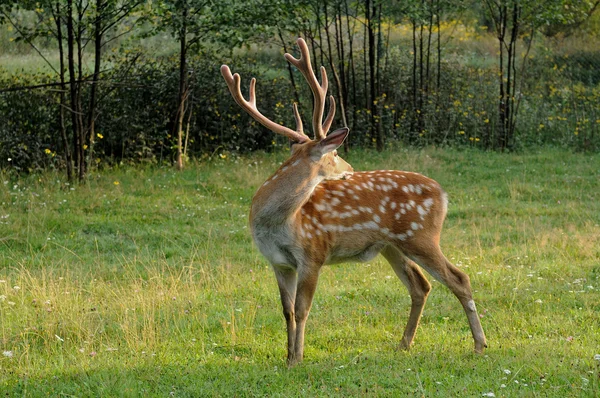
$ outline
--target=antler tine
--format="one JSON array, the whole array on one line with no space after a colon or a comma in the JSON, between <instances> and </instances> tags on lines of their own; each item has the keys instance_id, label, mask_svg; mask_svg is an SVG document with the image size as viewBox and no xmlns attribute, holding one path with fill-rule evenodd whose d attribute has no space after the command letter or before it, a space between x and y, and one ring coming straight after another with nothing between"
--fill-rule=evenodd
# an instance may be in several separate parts
<instances>
[{"instance_id":1,"label":"antler tine","mask_svg":"<svg viewBox=\"0 0 600 398\"><path fill-rule=\"evenodd\" d=\"M300 37L297 42L301 55L299 59L297 59L288 53L284 55L286 59L300 71L308 82L314 97L314 103L312 123L316 141L324 139L331 125L335 111L335 101L330 101L330 109L327 117L325 123L322 122L328 86L328 80L325 68L321 65L321 85L318 81L312 68L309 50L305 41Z\"/></svg>"},{"instance_id":2,"label":"antler tine","mask_svg":"<svg viewBox=\"0 0 600 398\"><path fill-rule=\"evenodd\" d=\"M232 74L228 65L221 65L221 73L227 85L232 96L238 105L257 121L270 130L278 134L283 135L294 141L301 143L310 139L303 133L303 125L295 103L294 106L294 116L296 121L297 127L296 131L281 125L272 121L261 114L256 105L255 87L256 83L256 78L251 79L249 93L249 100L245 99L241 91L241 78L238 73Z\"/></svg>"},{"instance_id":3,"label":"antler tine","mask_svg":"<svg viewBox=\"0 0 600 398\"><path fill-rule=\"evenodd\" d=\"M323 130L326 135L330 128L334 118L336 111L336 103L334 97L331 95L329 98L330 101L330 105L328 113L324 123L323 124Z\"/></svg>"}]
</instances>

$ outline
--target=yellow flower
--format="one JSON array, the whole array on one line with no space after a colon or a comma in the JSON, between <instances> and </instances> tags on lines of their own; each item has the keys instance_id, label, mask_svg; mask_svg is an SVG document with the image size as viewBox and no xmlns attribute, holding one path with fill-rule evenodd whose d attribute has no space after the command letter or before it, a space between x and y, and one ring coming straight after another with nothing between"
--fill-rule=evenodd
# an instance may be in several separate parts
<instances>
[{"instance_id":1,"label":"yellow flower","mask_svg":"<svg viewBox=\"0 0 600 398\"><path fill-rule=\"evenodd\" d=\"M484 123L489 123L489 118L486 118L484 121Z\"/></svg>"},{"instance_id":2,"label":"yellow flower","mask_svg":"<svg viewBox=\"0 0 600 398\"><path fill-rule=\"evenodd\" d=\"M540 123L539 125L539 129L543 129L545 127L543 123Z\"/></svg>"},{"instance_id":3,"label":"yellow flower","mask_svg":"<svg viewBox=\"0 0 600 398\"><path fill-rule=\"evenodd\" d=\"M465 131L462 131L462 130L458 132L458 134L463 135L465 134Z\"/></svg>"},{"instance_id":4,"label":"yellow flower","mask_svg":"<svg viewBox=\"0 0 600 398\"><path fill-rule=\"evenodd\" d=\"M97 133L97 137L100 139L104 138L103 137L103 135L99 133Z\"/></svg>"},{"instance_id":5,"label":"yellow flower","mask_svg":"<svg viewBox=\"0 0 600 398\"><path fill-rule=\"evenodd\" d=\"M114 185L118 185L121 183L118 181L114 181L113 183Z\"/></svg>"},{"instance_id":6,"label":"yellow flower","mask_svg":"<svg viewBox=\"0 0 600 398\"><path fill-rule=\"evenodd\" d=\"M49 149L45 149L45 153L47 154L51 154L49 153L53 152Z\"/></svg>"},{"instance_id":7,"label":"yellow flower","mask_svg":"<svg viewBox=\"0 0 600 398\"><path fill-rule=\"evenodd\" d=\"M227 156L228 155L222 153L219 155L221 159L225 159Z\"/></svg>"}]
</instances>

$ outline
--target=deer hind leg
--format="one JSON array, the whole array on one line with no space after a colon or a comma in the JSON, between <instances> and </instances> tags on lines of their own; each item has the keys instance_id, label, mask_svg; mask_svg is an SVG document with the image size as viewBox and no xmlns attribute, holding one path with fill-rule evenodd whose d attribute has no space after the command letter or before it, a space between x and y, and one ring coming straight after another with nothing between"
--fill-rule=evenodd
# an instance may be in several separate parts
<instances>
[{"instance_id":1,"label":"deer hind leg","mask_svg":"<svg viewBox=\"0 0 600 398\"><path fill-rule=\"evenodd\" d=\"M403 336L400 348L408 350L410 347L414 338L431 286L417 265L403 254L400 250L392 246L388 246L382 250L382 254L390 264L398 277L407 288L411 298L411 307L408 321Z\"/></svg>"},{"instance_id":2,"label":"deer hind leg","mask_svg":"<svg viewBox=\"0 0 600 398\"><path fill-rule=\"evenodd\" d=\"M406 252L408 256L424 268L428 272L438 280L447 286L460 301L467 316L474 341L474 349L476 353L483 353L484 349L487 345L485 335L481 325L479 316L473 299L469 276L447 260L437 244L426 248L422 247Z\"/></svg>"},{"instance_id":3,"label":"deer hind leg","mask_svg":"<svg viewBox=\"0 0 600 398\"><path fill-rule=\"evenodd\" d=\"M288 268L279 267L274 265L273 267L277 280L283 309L283 313L286 320L287 334L287 357L288 363L294 358L295 352L296 327L295 312L295 299L296 293L297 275L295 270Z\"/></svg>"}]
</instances>

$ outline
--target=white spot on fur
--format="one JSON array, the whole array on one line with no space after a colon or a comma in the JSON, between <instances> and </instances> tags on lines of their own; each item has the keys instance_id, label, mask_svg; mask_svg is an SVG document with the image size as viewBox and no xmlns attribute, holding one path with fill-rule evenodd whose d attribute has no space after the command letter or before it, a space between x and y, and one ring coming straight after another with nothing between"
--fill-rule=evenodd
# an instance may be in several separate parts
<instances>
[{"instance_id":1,"label":"white spot on fur","mask_svg":"<svg viewBox=\"0 0 600 398\"><path fill-rule=\"evenodd\" d=\"M380 228L379 227L377 223L373 221L368 221L370 222L363 223L364 228L368 229L372 229L376 230Z\"/></svg>"},{"instance_id":2,"label":"white spot on fur","mask_svg":"<svg viewBox=\"0 0 600 398\"><path fill-rule=\"evenodd\" d=\"M381 219L376 213L373 217L373 220L377 223L378 223L382 220Z\"/></svg>"}]
</instances>

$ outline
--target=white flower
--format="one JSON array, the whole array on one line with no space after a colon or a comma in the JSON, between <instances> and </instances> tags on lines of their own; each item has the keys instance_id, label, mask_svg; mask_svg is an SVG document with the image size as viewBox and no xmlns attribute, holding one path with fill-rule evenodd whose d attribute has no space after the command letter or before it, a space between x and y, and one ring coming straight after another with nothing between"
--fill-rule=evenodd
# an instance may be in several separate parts
<instances>
[{"instance_id":1,"label":"white flower","mask_svg":"<svg viewBox=\"0 0 600 398\"><path fill-rule=\"evenodd\" d=\"M535 299L535 303L540 304L542 304L542 300L541 299L537 299L536 301Z\"/></svg>"},{"instance_id":2,"label":"white flower","mask_svg":"<svg viewBox=\"0 0 600 398\"><path fill-rule=\"evenodd\" d=\"M18 291L19 290L21 289L20 286L14 286L13 289Z\"/></svg>"},{"instance_id":3,"label":"white flower","mask_svg":"<svg viewBox=\"0 0 600 398\"><path fill-rule=\"evenodd\" d=\"M493 392L490 392L482 394L482 396L487 397L495 397L495 394Z\"/></svg>"},{"instance_id":4,"label":"white flower","mask_svg":"<svg viewBox=\"0 0 600 398\"><path fill-rule=\"evenodd\" d=\"M10 358L12 358L14 355L13 351L10 351L7 350L3 351L3 356Z\"/></svg>"},{"instance_id":5,"label":"white flower","mask_svg":"<svg viewBox=\"0 0 600 398\"><path fill-rule=\"evenodd\" d=\"M594 356L594 360L600 361L600 354L595 354Z\"/></svg>"},{"instance_id":6,"label":"white flower","mask_svg":"<svg viewBox=\"0 0 600 398\"><path fill-rule=\"evenodd\" d=\"M504 369L503 372L508 375L510 375L512 372L508 369Z\"/></svg>"}]
</instances>

